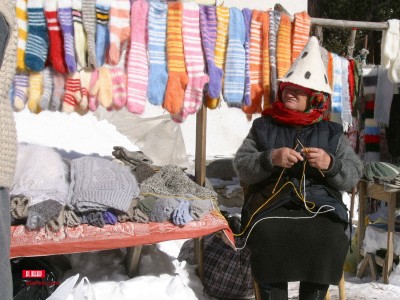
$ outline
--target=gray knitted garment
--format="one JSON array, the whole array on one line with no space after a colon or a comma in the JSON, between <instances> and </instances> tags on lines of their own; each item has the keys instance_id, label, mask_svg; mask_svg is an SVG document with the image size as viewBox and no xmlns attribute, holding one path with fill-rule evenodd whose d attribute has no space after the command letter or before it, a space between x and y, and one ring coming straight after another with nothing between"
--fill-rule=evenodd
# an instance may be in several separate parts
<instances>
[{"instance_id":1,"label":"gray knitted garment","mask_svg":"<svg viewBox=\"0 0 400 300\"><path fill-rule=\"evenodd\" d=\"M77 211L84 212L92 210L96 210L105 211L109 208L113 208L125 212L129 209L132 199L136 198L139 194L139 187L135 178L131 173L129 168L122 165L103 158L93 157L82 157L71 161L71 183L69 191L69 197L71 200L71 204L75 207Z\"/></svg>"},{"instance_id":2,"label":"gray knitted garment","mask_svg":"<svg viewBox=\"0 0 400 300\"><path fill-rule=\"evenodd\" d=\"M210 199L217 200L217 193L211 190L201 186L192 181L182 170L181 168L175 165L168 165L161 167L160 172L158 172L141 183L141 194L151 194L175 196L179 196L186 197L189 195L202 199Z\"/></svg>"}]
</instances>

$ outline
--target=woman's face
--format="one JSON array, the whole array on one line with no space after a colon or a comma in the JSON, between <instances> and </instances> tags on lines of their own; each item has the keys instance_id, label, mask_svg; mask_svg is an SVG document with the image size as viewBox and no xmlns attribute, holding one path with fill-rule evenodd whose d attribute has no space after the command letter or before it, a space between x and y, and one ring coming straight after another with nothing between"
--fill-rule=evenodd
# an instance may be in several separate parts
<instances>
[{"instance_id":1,"label":"woman's face","mask_svg":"<svg viewBox=\"0 0 400 300\"><path fill-rule=\"evenodd\" d=\"M282 101L287 109L303 112L305 111L308 106L308 102L309 96L306 92L294 86L287 86L283 89L282 94Z\"/></svg>"}]
</instances>

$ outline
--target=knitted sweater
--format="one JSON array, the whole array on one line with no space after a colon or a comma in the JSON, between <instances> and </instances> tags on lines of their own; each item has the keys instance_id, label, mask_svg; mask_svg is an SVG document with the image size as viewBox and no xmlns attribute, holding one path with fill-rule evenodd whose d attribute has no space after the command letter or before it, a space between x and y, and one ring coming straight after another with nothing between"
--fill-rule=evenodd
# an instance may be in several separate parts
<instances>
[{"instance_id":1,"label":"knitted sweater","mask_svg":"<svg viewBox=\"0 0 400 300\"><path fill-rule=\"evenodd\" d=\"M5 0L0 0L0 11L4 16L10 28L10 35L4 55L4 59L0 71L0 187L10 187L11 185L15 168L17 151L17 143L15 123L14 120L9 97L9 91L13 78L15 70L16 62L17 36L17 25L15 21L15 1Z\"/></svg>"}]
</instances>

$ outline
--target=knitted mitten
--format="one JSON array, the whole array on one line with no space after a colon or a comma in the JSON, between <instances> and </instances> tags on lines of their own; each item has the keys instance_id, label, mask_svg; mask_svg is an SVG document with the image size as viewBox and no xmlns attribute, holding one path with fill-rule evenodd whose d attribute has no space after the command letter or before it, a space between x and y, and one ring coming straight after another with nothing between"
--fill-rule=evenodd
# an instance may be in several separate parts
<instances>
[{"instance_id":1,"label":"knitted mitten","mask_svg":"<svg viewBox=\"0 0 400 300\"><path fill-rule=\"evenodd\" d=\"M184 200L182 200L179 204L177 208L173 211L172 216L172 222L176 225L184 225L188 223L189 222L194 220L190 213L189 214L190 201Z\"/></svg>"},{"instance_id":2,"label":"knitted mitten","mask_svg":"<svg viewBox=\"0 0 400 300\"><path fill-rule=\"evenodd\" d=\"M174 211L179 205L180 204L178 200L174 198L160 198L155 201L154 207L149 217L150 221L153 222L161 222L170 221L172 217L172 214Z\"/></svg>"},{"instance_id":3,"label":"knitted mitten","mask_svg":"<svg viewBox=\"0 0 400 300\"><path fill-rule=\"evenodd\" d=\"M171 114L175 114L179 113L183 105L184 94L188 79L184 58L182 31L182 15L183 5L179 2L172 3L168 3L167 42L167 53L168 71L169 73L163 107Z\"/></svg>"},{"instance_id":4,"label":"knitted mitten","mask_svg":"<svg viewBox=\"0 0 400 300\"><path fill-rule=\"evenodd\" d=\"M60 26L58 19L57 6L57 1L53 0L45 0L44 12L46 17L49 34L49 53L48 55L49 61L54 69L58 72L63 73L67 73L67 68L64 57L63 41L62 34Z\"/></svg>"},{"instance_id":5,"label":"knitted mitten","mask_svg":"<svg viewBox=\"0 0 400 300\"><path fill-rule=\"evenodd\" d=\"M92 212L87 214L87 220L89 225L97 227L102 228L105 226L105 221L103 217L103 213L100 211L96 212Z\"/></svg>"},{"instance_id":6,"label":"knitted mitten","mask_svg":"<svg viewBox=\"0 0 400 300\"><path fill-rule=\"evenodd\" d=\"M250 51L249 47L250 43L250 27L252 15L252 10L246 8L242 10L245 26L245 46L244 44L245 50L245 90L244 94L243 103L244 105L248 105L251 103L250 100Z\"/></svg>"},{"instance_id":7,"label":"knitted mitten","mask_svg":"<svg viewBox=\"0 0 400 300\"><path fill-rule=\"evenodd\" d=\"M250 114L261 112L261 104L263 93L263 72L262 74L263 66L263 25L262 20L263 12L257 10L253 10L250 27L251 32L250 45L250 104L243 103L242 109L245 113Z\"/></svg>"},{"instance_id":8,"label":"knitted mitten","mask_svg":"<svg viewBox=\"0 0 400 300\"><path fill-rule=\"evenodd\" d=\"M56 216L50 219L45 225L45 230L48 231L55 232L59 232L60 230L64 225L64 208L62 208L59 214Z\"/></svg>"},{"instance_id":9,"label":"knitted mitten","mask_svg":"<svg viewBox=\"0 0 400 300\"><path fill-rule=\"evenodd\" d=\"M64 224L69 227L73 227L78 226L81 224L81 220L74 210L70 207L67 204L64 209Z\"/></svg>"},{"instance_id":10,"label":"knitted mitten","mask_svg":"<svg viewBox=\"0 0 400 300\"><path fill-rule=\"evenodd\" d=\"M97 0L96 3L96 49L97 65L98 67L103 65L105 61L105 52L109 47L110 39L108 26L109 20L109 16L111 0Z\"/></svg>"},{"instance_id":11,"label":"knitted mitten","mask_svg":"<svg viewBox=\"0 0 400 300\"><path fill-rule=\"evenodd\" d=\"M82 19L82 0L72 0L73 23L74 33L74 43L77 62L79 66L79 69L85 68L87 65L87 42L86 33L83 26Z\"/></svg>"},{"instance_id":12,"label":"knitted mitten","mask_svg":"<svg viewBox=\"0 0 400 300\"><path fill-rule=\"evenodd\" d=\"M95 111L96 110L98 106L98 102L97 95L92 92L92 89L90 89L89 92L89 101L88 106L91 111ZM90 86L91 87L95 86L98 80L99 73L98 70L94 70L92 73L91 77Z\"/></svg>"},{"instance_id":13,"label":"knitted mitten","mask_svg":"<svg viewBox=\"0 0 400 300\"><path fill-rule=\"evenodd\" d=\"M25 58L25 63L26 67L33 71L40 71L44 69L44 66L47 59L48 47L49 43L48 36L47 26L43 8L42 0L29 0L27 5L28 17L28 35L26 47Z\"/></svg>"},{"instance_id":14,"label":"knitted mitten","mask_svg":"<svg viewBox=\"0 0 400 300\"><path fill-rule=\"evenodd\" d=\"M27 36L28 26L27 2L27 0L16 0L16 14L18 30L17 56L17 68L20 70L26 70L25 61L25 56Z\"/></svg>"},{"instance_id":15,"label":"knitted mitten","mask_svg":"<svg viewBox=\"0 0 400 300\"><path fill-rule=\"evenodd\" d=\"M301 52L308 41L310 33L310 28L311 22L310 17L306 11L298 13L295 13L294 18L293 30L292 37L292 51L291 55L292 59L292 64Z\"/></svg>"},{"instance_id":16,"label":"knitted mitten","mask_svg":"<svg viewBox=\"0 0 400 300\"><path fill-rule=\"evenodd\" d=\"M291 65L291 26L290 15L282 14L278 30L277 39L277 51L276 55L277 63L277 73L278 79L283 77L289 69Z\"/></svg>"},{"instance_id":17,"label":"knitted mitten","mask_svg":"<svg viewBox=\"0 0 400 300\"><path fill-rule=\"evenodd\" d=\"M148 78L147 43L147 27L148 3L144 0L137 0L132 4L131 15L131 23L136 24L131 30L131 41L128 59L127 72L128 70L127 85L127 102L126 107L131 113L142 114L145 108Z\"/></svg>"},{"instance_id":18,"label":"knitted mitten","mask_svg":"<svg viewBox=\"0 0 400 300\"><path fill-rule=\"evenodd\" d=\"M40 106L41 110L46 110L49 108L49 104L51 99L53 88L53 77L49 68L45 68L43 71L43 86L44 86L43 90L43 94L40 101Z\"/></svg>"},{"instance_id":19,"label":"knitted mitten","mask_svg":"<svg viewBox=\"0 0 400 300\"><path fill-rule=\"evenodd\" d=\"M28 101L28 106L29 110L33 113L39 113L40 111L40 101L43 91L43 73L41 72L30 72L29 79Z\"/></svg>"},{"instance_id":20,"label":"knitted mitten","mask_svg":"<svg viewBox=\"0 0 400 300\"><path fill-rule=\"evenodd\" d=\"M63 206L60 202L53 200L47 200L40 202L28 207L28 214L26 223L26 227L32 230L43 227L52 219L57 217L60 213Z\"/></svg>"},{"instance_id":21,"label":"knitted mitten","mask_svg":"<svg viewBox=\"0 0 400 300\"><path fill-rule=\"evenodd\" d=\"M107 108L111 107L112 103L112 80L111 75L108 68L104 67L99 68L98 77L98 79L94 85L95 86L91 85L92 87L90 93L92 95L96 95L99 103L104 107Z\"/></svg>"},{"instance_id":22,"label":"knitted mitten","mask_svg":"<svg viewBox=\"0 0 400 300\"><path fill-rule=\"evenodd\" d=\"M167 13L168 7L166 3L160 2L150 2L149 5L148 28L149 39L148 43L149 63L149 79L147 91L147 96L150 103L154 105L161 105L163 104L168 76L166 53L166 39L167 17Z\"/></svg>"},{"instance_id":23,"label":"knitted mitten","mask_svg":"<svg viewBox=\"0 0 400 300\"><path fill-rule=\"evenodd\" d=\"M74 33L72 13L72 4L71 0L58 0L58 16L61 27L63 34L64 41L65 61L69 72L71 73L76 72L77 68L74 47Z\"/></svg>"},{"instance_id":24,"label":"knitted mitten","mask_svg":"<svg viewBox=\"0 0 400 300\"><path fill-rule=\"evenodd\" d=\"M117 217L112 212L108 211L104 212L103 213L103 219L105 223L106 224L115 225L118 221Z\"/></svg>"},{"instance_id":25,"label":"knitted mitten","mask_svg":"<svg viewBox=\"0 0 400 300\"><path fill-rule=\"evenodd\" d=\"M14 102L13 100L14 106L15 111L19 111L23 109L27 100L27 96L28 86L29 77L27 73L19 73L14 76Z\"/></svg>"},{"instance_id":26,"label":"knitted mitten","mask_svg":"<svg viewBox=\"0 0 400 300\"><path fill-rule=\"evenodd\" d=\"M111 0L110 13L109 25L110 37L110 45L108 54L109 56L109 63L113 65L117 65L120 60L121 50L121 46L128 40L130 33L130 0Z\"/></svg>"},{"instance_id":27,"label":"knitted mitten","mask_svg":"<svg viewBox=\"0 0 400 300\"><path fill-rule=\"evenodd\" d=\"M241 11L237 8L230 8L229 30L228 39L228 44L226 56L225 74L224 83L224 88L223 92L225 100L230 107L241 107L244 94L245 70L245 51L244 47L245 39L245 28L244 19Z\"/></svg>"},{"instance_id":28,"label":"knitted mitten","mask_svg":"<svg viewBox=\"0 0 400 300\"><path fill-rule=\"evenodd\" d=\"M49 105L49 110L54 111L60 111L61 107L61 99L62 99L64 95L65 85L65 77L61 74L57 72L53 72L52 77L53 75L53 88L52 97L51 101Z\"/></svg>"},{"instance_id":29,"label":"knitted mitten","mask_svg":"<svg viewBox=\"0 0 400 300\"><path fill-rule=\"evenodd\" d=\"M113 106L117 109L119 109L125 106L126 102L126 77L125 73L121 67L114 67L116 68L111 68L110 71L112 79L112 96Z\"/></svg>"},{"instance_id":30,"label":"knitted mitten","mask_svg":"<svg viewBox=\"0 0 400 300\"><path fill-rule=\"evenodd\" d=\"M198 220L202 218L205 215L212 211L213 207L212 201L210 200L192 200L190 203L190 210L189 208L190 214L194 220Z\"/></svg>"},{"instance_id":31,"label":"knitted mitten","mask_svg":"<svg viewBox=\"0 0 400 300\"><path fill-rule=\"evenodd\" d=\"M81 91L82 99L80 102L80 107L82 110L86 110L88 107L89 97L90 83L92 75L92 72L87 70L84 70L84 69L79 72L80 80L80 87Z\"/></svg>"},{"instance_id":32,"label":"knitted mitten","mask_svg":"<svg viewBox=\"0 0 400 300\"><path fill-rule=\"evenodd\" d=\"M149 218L147 214L146 214L141 210L137 207L133 209L132 221L140 223L147 223L149 222Z\"/></svg>"},{"instance_id":33,"label":"knitted mitten","mask_svg":"<svg viewBox=\"0 0 400 300\"><path fill-rule=\"evenodd\" d=\"M65 83L65 94L63 98L62 111L69 113L70 113L76 110L77 105L80 103L82 98L80 84L80 79L79 72L76 72L69 75L68 76Z\"/></svg>"},{"instance_id":34,"label":"knitted mitten","mask_svg":"<svg viewBox=\"0 0 400 300\"><path fill-rule=\"evenodd\" d=\"M12 217L16 219L25 219L28 215L28 208L30 201L30 197L22 196L13 196L11 200L10 201L10 212Z\"/></svg>"},{"instance_id":35,"label":"knitted mitten","mask_svg":"<svg viewBox=\"0 0 400 300\"><path fill-rule=\"evenodd\" d=\"M154 209L155 203L156 203L158 198L154 196L146 196L146 197L138 202L137 207L139 209L145 214L149 217L150 217Z\"/></svg>"},{"instance_id":36,"label":"knitted mitten","mask_svg":"<svg viewBox=\"0 0 400 300\"><path fill-rule=\"evenodd\" d=\"M82 0L82 16L83 24L85 31L87 35L88 51L88 67L91 69L97 68L96 47L96 0Z\"/></svg>"}]
</instances>

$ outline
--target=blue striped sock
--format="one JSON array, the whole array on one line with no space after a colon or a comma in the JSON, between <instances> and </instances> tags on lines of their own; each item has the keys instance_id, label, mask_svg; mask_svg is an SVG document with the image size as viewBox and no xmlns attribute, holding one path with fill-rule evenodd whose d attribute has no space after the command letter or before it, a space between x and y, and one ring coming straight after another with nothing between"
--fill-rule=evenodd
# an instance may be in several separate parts
<instances>
[{"instance_id":1,"label":"blue striped sock","mask_svg":"<svg viewBox=\"0 0 400 300\"><path fill-rule=\"evenodd\" d=\"M41 0L30 0L27 5L28 21L28 35L27 39L25 59L25 63L28 68L33 71L40 71L44 69L47 58L49 44L47 26L42 3Z\"/></svg>"},{"instance_id":2,"label":"blue striped sock","mask_svg":"<svg viewBox=\"0 0 400 300\"><path fill-rule=\"evenodd\" d=\"M103 65L105 61L105 52L108 48L110 43L110 38L108 26L109 20L109 14L110 10L111 0L104 0L100 1L96 1L96 50L97 66L99 67Z\"/></svg>"},{"instance_id":3,"label":"blue striped sock","mask_svg":"<svg viewBox=\"0 0 400 300\"><path fill-rule=\"evenodd\" d=\"M245 50L244 46L245 42L245 28L244 19L241 10L235 7L230 9L229 27L228 40L228 44L226 56L224 87L224 99L227 103L229 107L236 107L240 108L242 105L242 101L244 96L245 80Z\"/></svg>"},{"instance_id":4,"label":"blue striped sock","mask_svg":"<svg viewBox=\"0 0 400 300\"><path fill-rule=\"evenodd\" d=\"M149 2L148 28L149 40L148 44L149 58L149 77L147 95L149 102L154 105L162 105L163 103L168 77L166 54L166 35L167 13L168 7L166 3Z\"/></svg>"},{"instance_id":5,"label":"blue striped sock","mask_svg":"<svg viewBox=\"0 0 400 300\"><path fill-rule=\"evenodd\" d=\"M242 11L246 28L245 35L245 88L245 92L244 96L243 103L247 106L251 104L250 97L250 50L249 46L250 42L250 28L252 16L252 10L248 9L249 8L244 8Z\"/></svg>"},{"instance_id":6,"label":"blue striped sock","mask_svg":"<svg viewBox=\"0 0 400 300\"><path fill-rule=\"evenodd\" d=\"M60 0L58 3L58 16L61 28L63 33L64 43L65 58L67 66L69 73L73 73L77 71L77 65L75 56L74 37L72 11L71 1Z\"/></svg>"}]
</instances>

